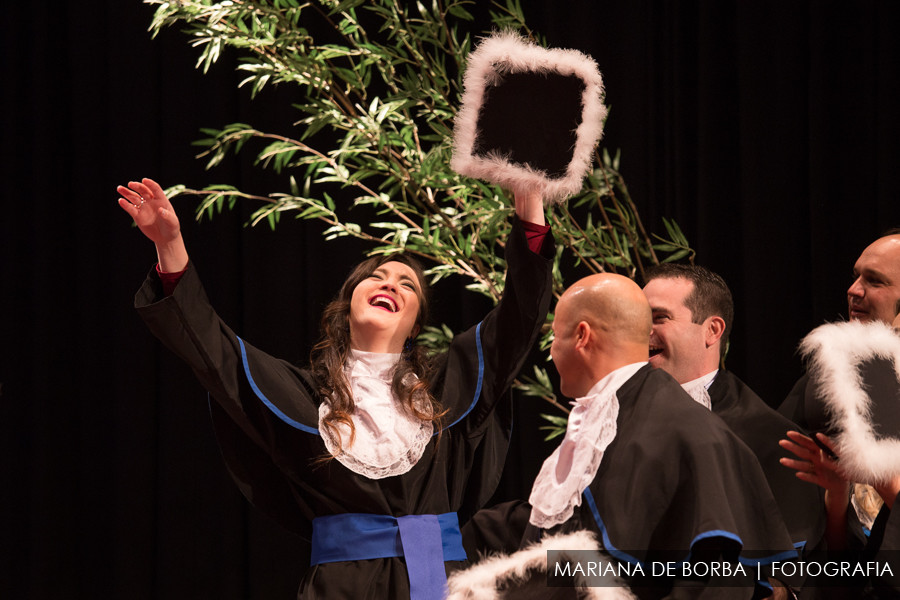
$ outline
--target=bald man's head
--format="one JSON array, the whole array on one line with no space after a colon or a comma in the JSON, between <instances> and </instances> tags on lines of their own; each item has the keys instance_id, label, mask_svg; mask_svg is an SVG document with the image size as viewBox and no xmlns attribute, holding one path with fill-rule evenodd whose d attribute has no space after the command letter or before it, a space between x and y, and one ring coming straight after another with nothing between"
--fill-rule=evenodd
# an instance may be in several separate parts
<instances>
[{"instance_id":1,"label":"bald man's head","mask_svg":"<svg viewBox=\"0 0 900 600\"><path fill-rule=\"evenodd\" d=\"M568 313L578 320L584 320L614 339L641 344L648 343L652 322L651 311L647 300L640 287L633 280L620 275L604 273L590 276L578 281L565 292L559 303L568 305Z\"/></svg>"},{"instance_id":2,"label":"bald man's head","mask_svg":"<svg viewBox=\"0 0 900 600\"><path fill-rule=\"evenodd\" d=\"M553 325L554 341L551 350L551 356L560 374L563 394L573 398L583 395L600 379L611 371L624 365L647 360L652 319L649 304L641 288L632 280L619 275L604 273L587 277L573 284L558 301Z\"/></svg>"},{"instance_id":3,"label":"bald man's head","mask_svg":"<svg viewBox=\"0 0 900 600\"><path fill-rule=\"evenodd\" d=\"M881 321L889 324L896 319L900 310L900 234L891 233L878 239L867 247L859 257L853 269L855 280L848 290L849 319L865 322Z\"/></svg>"}]
</instances>

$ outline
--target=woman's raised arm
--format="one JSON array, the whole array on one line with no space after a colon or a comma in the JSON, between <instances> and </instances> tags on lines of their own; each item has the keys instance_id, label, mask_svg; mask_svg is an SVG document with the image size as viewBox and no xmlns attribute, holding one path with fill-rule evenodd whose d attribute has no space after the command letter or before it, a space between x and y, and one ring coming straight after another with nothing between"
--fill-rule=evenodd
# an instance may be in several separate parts
<instances>
[{"instance_id":1,"label":"woman's raised arm","mask_svg":"<svg viewBox=\"0 0 900 600\"><path fill-rule=\"evenodd\" d=\"M179 220L170 202L159 184L147 177L140 182L132 181L126 186L118 186L117 190L121 196L117 202L132 218L142 233L156 245L159 267L162 272L175 273L182 271L188 266L188 254L180 230Z\"/></svg>"},{"instance_id":2,"label":"woman's raised arm","mask_svg":"<svg viewBox=\"0 0 900 600\"><path fill-rule=\"evenodd\" d=\"M541 193L535 190L530 190L526 192L515 192L515 208L516 214L520 220L532 223L538 225L545 225L545 219L543 201Z\"/></svg>"}]
</instances>

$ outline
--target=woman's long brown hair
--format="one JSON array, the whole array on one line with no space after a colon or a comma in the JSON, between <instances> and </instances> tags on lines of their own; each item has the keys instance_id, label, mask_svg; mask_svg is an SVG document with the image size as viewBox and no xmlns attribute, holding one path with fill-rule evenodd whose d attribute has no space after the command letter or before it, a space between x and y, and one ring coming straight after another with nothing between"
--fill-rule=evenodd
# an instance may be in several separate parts
<instances>
[{"instance_id":1,"label":"woman's long brown hair","mask_svg":"<svg viewBox=\"0 0 900 600\"><path fill-rule=\"evenodd\" d=\"M429 298L428 289L421 263L404 253L370 258L357 265L346 279L336 298L327 305L322 314L319 340L310 353L310 367L323 401L328 402L331 410L322 420L322 425L341 449L341 442L337 427L341 422L350 428L350 444L355 438L355 428L350 416L355 411L355 405L343 367L351 350L349 321L352 294L358 284L370 276L377 268L388 262L398 262L409 266L414 272L418 281L419 312L414 327L414 331L421 331L427 321ZM410 343L392 374L392 391L406 411L420 420L431 421L436 431L440 432L443 412L439 402L429 393L429 384L434 368L433 362L425 347Z\"/></svg>"}]
</instances>

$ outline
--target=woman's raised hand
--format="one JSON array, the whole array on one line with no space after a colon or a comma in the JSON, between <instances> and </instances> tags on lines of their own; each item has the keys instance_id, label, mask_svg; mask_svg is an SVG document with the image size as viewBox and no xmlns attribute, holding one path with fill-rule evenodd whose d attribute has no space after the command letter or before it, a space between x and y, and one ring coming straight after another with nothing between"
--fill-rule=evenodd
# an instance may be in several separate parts
<instances>
[{"instance_id":1,"label":"woman's raised hand","mask_svg":"<svg viewBox=\"0 0 900 600\"><path fill-rule=\"evenodd\" d=\"M117 202L132 218L142 233L156 245L161 270L165 272L179 272L187 266L188 258L181 234L179 220L170 202L159 184L147 177L139 182L135 181L129 182L127 186L118 186L117 191L121 196Z\"/></svg>"},{"instance_id":2,"label":"woman's raised hand","mask_svg":"<svg viewBox=\"0 0 900 600\"><path fill-rule=\"evenodd\" d=\"M840 470L838 462L833 458L811 438L795 431L788 431L786 436L790 439L784 439L779 442L780 446L795 455L797 459L785 458L780 459L781 464L796 471L797 477L803 480L818 485L826 490L834 490L842 492L849 489L848 479ZM834 456L835 446L833 441L822 433L817 433L816 437Z\"/></svg>"},{"instance_id":3,"label":"woman's raised hand","mask_svg":"<svg viewBox=\"0 0 900 600\"><path fill-rule=\"evenodd\" d=\"M121 196L118 201L119 205L132 217L135 223L145 236L156 244L164 244L173 240L180 235L180 224L171 204L159 184L148 178L144 178L141 182L133 181L126 186L118 186L117 191Z\"/></svg>"},{"instance_id":4,"label":"woman's raised hand","mask_svg":"<svg viewBox=\"0 0 900 600\"><path fill-rule=\"evenodd\" d=\"M845 521L850 502L850 482L847 476L841 471L839 463L831 456L835 456L836 448L834 442L822 433L817 433L816 438L828 451L819 446L813 439L795 431L787 431L787 439L780 440L779 445L796 456L796 459L780 458L781 464L796 471L796 477L817 485L825 489L824 502L826 513L826 525L825 538L829 549L838 550L846 548L848 543Z\"/></svg>"}]
</instances>

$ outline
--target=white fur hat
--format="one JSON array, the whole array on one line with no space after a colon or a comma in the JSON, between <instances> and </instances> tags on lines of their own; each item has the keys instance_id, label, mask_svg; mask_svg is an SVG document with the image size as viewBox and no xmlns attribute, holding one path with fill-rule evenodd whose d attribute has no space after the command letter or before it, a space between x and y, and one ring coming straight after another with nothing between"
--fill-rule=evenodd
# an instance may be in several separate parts
<instances>
[{"instance_id":1,"label":"white fur hat","mask_svg":"<svg viewBox=\"0 0 900 600\"><path fill-rule=\"evenodd\" d=\"M455 121L453 158L450 164L458 173L491 182L512 190L540 189L546 202L560 202L579 191L592 163L594 151L602 133L607 113L602 79L594 60L577 50L547 49L525 40L516 33L496 33L482 41L469 57L464 79L462 104Z\"/></svg>"},{"instance_id":2,"label":"white fur hat","mask_svg":"<svg viewBox=\"0 0 900 600\"><path fill-rule=\"evenodd\" d=\"M852 321L822 325L806 336L800 346L801 353L808 359L811 390L816 402L820 402L827 421L826 431L835 438L841 466L855 482L873 484L900 475L900 336L889 325L878 322L864 323ZM814 413L821 407L807 407ZM813 400L807 393L807 402Z\"/></svg>"}]
</instances>

